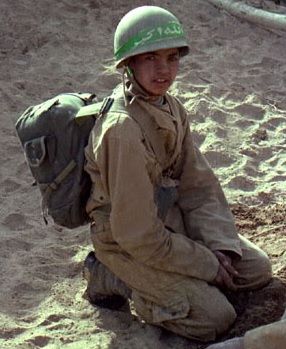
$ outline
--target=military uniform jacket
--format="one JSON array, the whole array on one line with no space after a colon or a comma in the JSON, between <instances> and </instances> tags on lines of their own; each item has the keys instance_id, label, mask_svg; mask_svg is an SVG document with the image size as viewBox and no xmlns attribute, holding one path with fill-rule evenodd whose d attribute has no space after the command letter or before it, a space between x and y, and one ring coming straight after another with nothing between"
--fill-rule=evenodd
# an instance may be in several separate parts
<instances>
[{"instance_id":1,"label":"military uniform jacket","mask_svg":"<svg viewBox=\"0 0 286 349\"><path fill-rule=\"evenodd\" d=\"M104 230L110 230L109 247L156 269L186 275L211 282L216 276L219 264L212 250L233 251L237 256L241 255L240 243L231 213L220 185L209 165L193 141L187 113L182 104L175 98L166 93L164 106L157 106L151 103L138 86L132 84L127 93L132 99L125 113L112 111L98 120L90 135L89 142L86 148L86 170L90 175L93 183L91 194L86 207L88 213L94 222L99 233ZM165 220L159 216L155 197L156 189L161 186L174 186L177 190L177 200L169 211ZM159 141L158 145L159 149L155 149L150 137L154 132ZM149 118L143 127L137 120ZM132 113L136 113L136 120L132 117Z\"/></svg>"}]
</instances>

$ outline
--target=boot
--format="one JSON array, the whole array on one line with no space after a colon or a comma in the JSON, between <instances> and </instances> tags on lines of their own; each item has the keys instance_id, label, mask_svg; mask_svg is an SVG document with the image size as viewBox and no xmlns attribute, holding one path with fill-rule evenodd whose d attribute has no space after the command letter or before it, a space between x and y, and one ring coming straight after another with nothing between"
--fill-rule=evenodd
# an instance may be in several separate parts
<instances>
[{"instance_id":1,"label":"boot","mask_svg":"<svg viewBox=\"0 0 286 349\"><path fill-rule=\"evenodd\" d=\"M131 298L131 290L119 279L106 267L99 261L97 259L94 252L92 250L87 256L84 262L83 276L87 280L88 284L84 296L91 304L101 307L110 309L117 310L128 304L128 299Z\"/></svg>"}]
</instances>

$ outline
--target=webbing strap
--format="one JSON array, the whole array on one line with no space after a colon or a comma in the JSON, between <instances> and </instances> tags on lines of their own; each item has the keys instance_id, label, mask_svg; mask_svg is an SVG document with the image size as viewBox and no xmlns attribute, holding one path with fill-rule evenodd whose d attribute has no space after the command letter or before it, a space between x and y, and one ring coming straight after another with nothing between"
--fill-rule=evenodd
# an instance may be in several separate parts
<instances>
[{"instance_id":1,"label":"webbing strap","mask_svg":"<svg viewBox=\"0 0 286 349\"><path fill-rule=\"evenodd\" d=\"M97 103L82 107L79 111L76 116L76 120L79 122L86 117L91 116L95 116L96 118L100 118L110 111L113 112L118 112L127 114L134 119L141 129L144 136L150 143L156 157L161 166L164 167L165 160L166 156L164 143L162 137L159 137L158 135L156 123L150 116L150 112L145 104L137 100L137 103L132 103L125 106L125 101L123 96L114 96L114 99L112 95L104 99L103 103ZM148 108L152 108L151 104Z\"/></svg>"},{"instance_id":2,"label":"webbing strap","mask_svg":"<svg viewBox=\"0 0 286 349\"><path fill-rule=\"evenodd\" d=\"M164 164L165 152L165 148L162 137L158 137L158 133L156 131L157 127L155 122L149 115L148 111L144 111L143 106L138 103L133 103L126 105L123 97L115 99L109 111L120 112L127 114L134 119L141 129L144 136L150 143L156 157L161 166L165 165Z\"/></svg>"},{"instance_id":3,"label":"webbing strap","mask_svg":"<svg viewBox=\"0 0 286 349\"><path fill-rule=\"evenodd\" d=\"M43 219L47 225L47 218L48 214L47 210L47 206L49 199L50 196L53 191L57 189L60 184L71 172L76 166L76 162L72 159L67 166L62 170L54 180L54 181L48 184L40 184L43 190L44 188L44 193L42 196L42 203L41 203Z\"/></svg>"},{"instance_id":4,"label":"webbing strap","mask_svg":"<svg viewBox=\"0 0 286 349\"><path fill-rule=\"evenodd\" d=\"M143 103L139 104L138 100L137 103L132 104L129 106L130 110L130 116L138 123L141 128L143 133L146 138L150 143L158 162L159 162L163 169L164 165L166 156L166 152L163 138L159 136L157 129L157 125L155 121L150 115L150 111L147 110L147 105Z\"/></svg>"},{"instance_id":5,"label":"webbing strap","mask_svg":"<svg viewBox=\"0 0 286 349\"><path fill-rule=\"evenodd\" d=\"M71 160L67 166L61 171L51 184L49 184L49 188L50 186L52 190L56 190L58 186L68 175L76 166L76 162L73 160Z\"/></svg>"}]
</instances>

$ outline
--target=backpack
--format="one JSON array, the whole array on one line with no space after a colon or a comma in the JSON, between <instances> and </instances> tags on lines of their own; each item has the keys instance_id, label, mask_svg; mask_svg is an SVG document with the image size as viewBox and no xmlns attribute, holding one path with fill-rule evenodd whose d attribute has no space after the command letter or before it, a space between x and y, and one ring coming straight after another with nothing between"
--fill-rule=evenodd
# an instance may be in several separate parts
<instances>
[{"instance_id":1,"label":"backpack","mask_svg":"<svg viewBox=\"0 0 286 349\"><path fill-rule=\"evenodd\" d=\"M76 121L76 114L82 107L94 103L95 94L67 93L61 94L38 105L29 107L19 118L16 123L16 130L22 144L27 162L42 196L42 210L44 219L47 224L47 215L51 216L56 224L70 228L74 228L88 223L89 219L85 210L85 205L90 194L91 182L89 175L84 170L85 161L84 148L87 144L90 132L95 122L95 117L85 118L79 122ZM97 111L103 103L96 103Z\"/></svg>"}]
</instances>

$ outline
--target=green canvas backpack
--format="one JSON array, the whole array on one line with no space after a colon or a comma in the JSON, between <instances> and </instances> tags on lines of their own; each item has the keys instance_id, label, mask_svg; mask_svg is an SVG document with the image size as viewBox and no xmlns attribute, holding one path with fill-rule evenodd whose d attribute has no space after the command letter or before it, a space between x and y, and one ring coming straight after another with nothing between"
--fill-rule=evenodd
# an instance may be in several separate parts
<instances>
[{"instance_id":1,"label":"green canvas backpack","mask_svg":"<svg viewBox=\"0 0 286 349\"><path fill-rule=\"evenodd\" d=\"M76 120L76 114L82 107L94 103L95 95L76 93L61 94L38 105L29 107L16 122L16 130L22 144L27 162L42 195L42 210L44 218L47 224L47 215L51 216L56 224L70 228L74 228L89 222L85 209L85 205L90 193L91 183L89 175L84 170L85 157L84 148L88 141L89 134L95 122L95 117L86 118L78 124Z\"/></svg>"}]
</instances>

